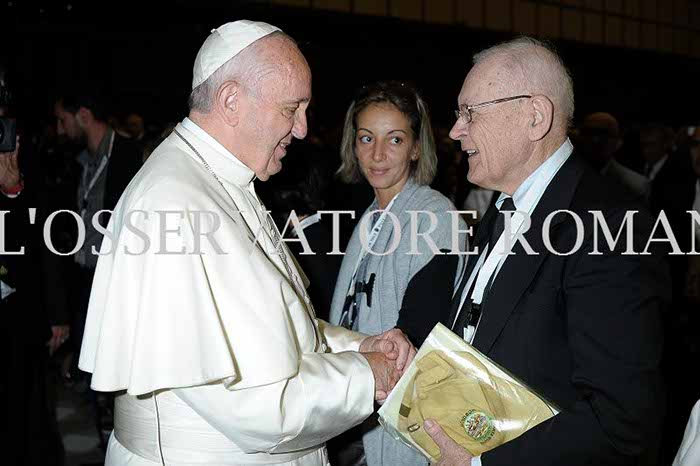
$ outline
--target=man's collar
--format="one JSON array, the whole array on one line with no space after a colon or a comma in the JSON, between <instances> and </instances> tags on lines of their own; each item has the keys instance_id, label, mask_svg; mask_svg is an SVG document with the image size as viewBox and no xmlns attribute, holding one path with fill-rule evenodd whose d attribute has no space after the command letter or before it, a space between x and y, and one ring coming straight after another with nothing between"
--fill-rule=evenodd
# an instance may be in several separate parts
<instances>
[{"instance_id":1,"label":"man's collar","mask_svg":"<svg viewBox=\"0 0 700 466\"><path fill-rule=\"evenodd\" d=\"M653 163L651 165L649 172L649 179L653 179L657 176L659 172L663 167L669 157L668 153L665 153L660 159Z\"/></svg>"},{"instance_id":2,"label":"man's collar","mask_svg":"<svg viewBox=\"0 0 700 466\"><path fill-rule=\"evenodd\" d=\"M97 154L98 158L107 155L111 141L112 136L114 132L112 128L108 126L102 139L99 145L97 150Z\"/></svg>"},{"instance_id":3,"label":"man's collar","mask_svg":"<svg viewBox=\"0 0 700 466\"><path fill-rule=\"evenodd\" d=\"M548 183L561 166L569 157L573 151L573 145L568 137L565 142L532 173L521 184L516 190L512 196L514 204L518 210L525 209L526 205L531 203L523 202L528 192L539 178L546 177ZM500 208L505 198L511 197L502 192L497 199L496 205Z\"/></svg>"},{"instance_id":4,"label":"man's collar","mask_svg":"<svg viewBox=\"0 0 700 466\"><path fill-rule=\"evenodd\" d=\"M97 164L101 159L105 155L109 156L110 145L112 136L114 134L114 130L108 126L98 146L97 151L94 155L90 153L87 147L79 153L77 160L81 165L86 166L91 163Z\"/></svg>"},{"instance_id":5,"label":"man's collar","mask_svg":"<svg viewBox=\"0 0 700 466\"><path fill-rule=\"evenodd\" d=\"M186 117L179 126L194 136L198 140L194 141L183 134L212 168L216 175L234 184L241 185L248 185L255 179L255 173L219 142L190 119Z\"/></svg>"}]
</instances>

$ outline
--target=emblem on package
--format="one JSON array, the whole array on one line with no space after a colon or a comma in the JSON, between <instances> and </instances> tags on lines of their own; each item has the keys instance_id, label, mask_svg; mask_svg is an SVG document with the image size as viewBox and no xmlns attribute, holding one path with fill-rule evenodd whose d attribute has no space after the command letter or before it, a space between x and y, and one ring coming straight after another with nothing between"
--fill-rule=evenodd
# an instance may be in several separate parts
<instances>
[{"instance_id":1,"label":"emblem on package","mask_svg":"<svg viewBox=\"0 0 700 466\"><path fill-rule=\"evenodd\" d=\"M472 409L466 413L462 419L462 424L467 435L476 441L483 444L492 438L495 432L494 419L486 413Z\"/></svg>"}]
</instances>

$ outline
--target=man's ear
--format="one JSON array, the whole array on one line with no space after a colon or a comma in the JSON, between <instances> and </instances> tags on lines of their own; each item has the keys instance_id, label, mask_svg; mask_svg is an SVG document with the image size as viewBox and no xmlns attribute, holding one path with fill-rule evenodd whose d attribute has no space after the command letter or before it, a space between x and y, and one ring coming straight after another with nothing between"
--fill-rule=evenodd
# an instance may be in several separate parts
<instances>
[{"instance_id":1,"label":"man's ear","mask_svg":"<svg viewBox=\"0 0 700 466\"><path fill-rule=\"evenodd\" d=\"M76 121L79 127L84 129L88 125L92 118L92 112L88 109L84 107L80 107L75 115Z\"/></svg>"},{"instance_id":2,"label":"man's ear","mask_svg":"<svg viewBox=\"0 0 700 466\"><path fill-rule=\"evenodd\" d=\"M548 133L552 126L554 114L554 106L551 100L547 97L543 95L535 95L530 99L528 116L529 120L529 138L532 142L542 140Z\"/></svg>"},{"instance_id":3,"label":"man's ear","mask_svg":"<svg viewBox=\"0 0 700 466\"><path fill-rule=\"evenodd\" d=\"M227 81L220 86L215 97L215 101L216 111L227 124L232 127L236 126L240 120L240 101L241 89L238 83L234 81Z\"/></svg>"}]
</instances>

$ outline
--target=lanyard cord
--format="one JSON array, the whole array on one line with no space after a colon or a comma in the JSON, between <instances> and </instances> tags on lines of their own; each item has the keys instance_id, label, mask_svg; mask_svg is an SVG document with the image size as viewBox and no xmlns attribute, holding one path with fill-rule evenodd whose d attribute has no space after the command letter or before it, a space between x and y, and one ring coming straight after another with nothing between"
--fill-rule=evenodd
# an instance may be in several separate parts
<instances>
[{"instance_id":1,"label":"lanyard cord","mask_svg":"<svg viewBox=\"0 0 700 466\"><path fill-rule=\"evenodd\" d=\"M96 171L83 194L81 205L85 205L87 199L94 186L102 173L108 162L112 152L116 133L113 129L112 131L110 142L107 152L103 156L99 165ZM83 178L83 182L85 181L87 173L87 169ZM86 207L82 207L82 213L86 212Z\"/></svg>"},{"instance_id":2,"label":"lanyard cord","mask_svg":"<svg viewBox=\"0 0 700 466\"><path fill-rule=\"evenodd\" d=\"M374 225L369 233L367 241L367 248L362 247L352 273L347 296L351 296L354 292L356 277L359 269L363 261L376 242L385 220L392 207L400 193L397 193L382 212L379 218Z\"/></svg>"}]
</instances>

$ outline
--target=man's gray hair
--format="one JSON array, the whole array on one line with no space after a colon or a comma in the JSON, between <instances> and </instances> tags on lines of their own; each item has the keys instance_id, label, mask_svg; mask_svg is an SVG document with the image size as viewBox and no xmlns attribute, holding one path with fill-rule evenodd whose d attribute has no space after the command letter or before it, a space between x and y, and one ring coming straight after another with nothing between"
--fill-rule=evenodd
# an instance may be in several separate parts
<instances>
[{"instance_id":1,"label":"man's gray hair","mask_svg":"<svg viewBox=\"0 0 700 466\"><path fill-rule=\"evenodd\" d=\"M555 122L560 122L566 129L572 124L574 110L574 101L573 82L570 74L562 60L550 45L530 37L523 36L497 45L482 51L474 55L473 60L475 65L487 59L498 58L502 60L502 65L509 73L514 82L504 85L516 85L519 89L514 93L542 94L550 98L555 106Z\"/></svg>"},{"instance_id":2,"label":"man's gray hair","mask_svg":"<svg viewBox=\"0 0 700 466\"><path fill-rule=\"evenodd\" d=\"M260 59L265 42L274 37L282 37L294 42L292 38L280 31L275 31L251 44L225 63L208 78L191 92L188 102L189 110L201 113L210 113L218 89L227 81L235 81L246 88L248 92L258 95L259 91L259 85L266 75L268 66Z\"/></svg>"}]
</instances>

